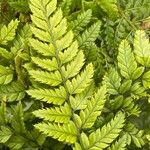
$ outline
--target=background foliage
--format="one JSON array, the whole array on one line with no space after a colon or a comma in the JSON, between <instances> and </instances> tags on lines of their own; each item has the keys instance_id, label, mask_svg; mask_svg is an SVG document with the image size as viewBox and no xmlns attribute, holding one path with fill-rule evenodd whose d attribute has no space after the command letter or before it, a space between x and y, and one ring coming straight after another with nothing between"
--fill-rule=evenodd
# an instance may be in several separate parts
<instances>
[{"instance_id":1,"label":"background foliage","mask_svg":"<svg viewBox=\"0 0 150 150\"><path fill-rule=\"evenodd\" d=\"M98 150L102 149L107 150L146 150L150 149L150 97L149 93L150 85L150 45L149 41L150 25L150 0L47 0L1 0L0 5L0 92L0 149L21 150L35 149L48 150L68 150L72 149L77 150Z\"/></svg>"}]
</instances>

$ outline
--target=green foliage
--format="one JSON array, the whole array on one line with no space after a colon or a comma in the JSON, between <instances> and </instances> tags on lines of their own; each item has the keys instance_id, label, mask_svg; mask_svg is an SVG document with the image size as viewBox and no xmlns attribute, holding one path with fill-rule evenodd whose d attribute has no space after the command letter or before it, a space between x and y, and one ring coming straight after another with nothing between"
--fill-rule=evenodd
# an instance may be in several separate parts
<instances>
[{"instance_id":1,"label":"green foliage","mask_svg":"<svg viewBox=\"0 0 150 150\"><path fill-rule=\"evenodd\" d=\"M150 146L150 123L149 112L150 106L149 102L150 74L150 53L149 32L150 26L149 19L150 13L149 8L150 4L149 0L141 0L137 1L133 0L61 0L1 0L0 5L1 10L0 15L0 102L0 149L20 150L26 150L30 149L37 150L67 150L71 149L76 150L123 150L127 149L131 150L136 149L148 150Z\"/></svg>"}]
</instances>

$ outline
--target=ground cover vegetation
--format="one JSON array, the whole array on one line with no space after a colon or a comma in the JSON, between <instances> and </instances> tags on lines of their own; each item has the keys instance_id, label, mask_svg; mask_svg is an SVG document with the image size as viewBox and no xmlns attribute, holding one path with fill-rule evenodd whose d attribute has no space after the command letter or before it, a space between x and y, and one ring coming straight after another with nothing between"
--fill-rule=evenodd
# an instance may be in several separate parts
<instances>
[{"instance_id":1,"label":"ground cover vegetation","mask_svg":"<svg viewBox=\"0 0 150 150\"><path fill-rule=\"evenodd\" d=\"M0 149L5 150L150 150L150 44L149 40L150 30L150 0L44 0L1 0L0 5L0 109Z\"/></svg>"}]
</instances>

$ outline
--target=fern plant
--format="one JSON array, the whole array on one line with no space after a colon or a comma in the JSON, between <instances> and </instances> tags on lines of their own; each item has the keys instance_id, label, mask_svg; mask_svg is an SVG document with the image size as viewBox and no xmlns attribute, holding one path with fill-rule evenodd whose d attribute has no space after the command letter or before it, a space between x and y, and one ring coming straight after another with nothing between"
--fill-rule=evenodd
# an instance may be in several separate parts
<instances>
[{"instance_id":1,"label":"fern plant","mask_svg":"<svg viewBox=\"0 0 150 150\"><path fill-rule=\"evenodd\" d=\"M123 113L118 113L115 118L111 120L108 124L97 130L92 132L89 135L88 130L93 126L96 119L101 113L105 103L106 97L106 86L105 84L98 88L92 88L94 84L92 79L94 70L92 64L85 65L85 60L83 52L79 48L77 40L75 39L72 31L67 29L67 20L63 16L63 14L60 8L57 9L57 0L45 1L32 1L30 3L30 7L33 14L31 17L33 24L31 27L32 33L34 34L35 38L30 39L30 43L35 53L33 54L31 63L27 64L26 67L31 77L31 81L36 84L29 90L27 92L30 96L38 100L45 102L42 109L37 110L32 113L36 116L44 120L40 123L35 124L35 127L48 136L52 137L57 140L66 143L71 144L73 149L102 149L108 147L111 142L118 136L125 121L125 117ZM81 39L84 40L84 35Z\"/></svg>"}]
</instances>

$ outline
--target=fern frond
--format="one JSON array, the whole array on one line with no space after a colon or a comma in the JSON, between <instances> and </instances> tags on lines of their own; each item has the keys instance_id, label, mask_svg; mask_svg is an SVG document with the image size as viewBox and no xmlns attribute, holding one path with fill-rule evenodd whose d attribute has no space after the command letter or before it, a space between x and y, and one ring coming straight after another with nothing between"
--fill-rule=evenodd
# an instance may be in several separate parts
<instances>
[{"instance_id":1,"label":"fern frond","mask_svg":"<svg viewBox=\"0 0 150 150\"><path fill-rule=\"evenodd\" d=\"M119 139L119 140L115 142L115 143L111 145L112 146L107 149L110 150L126 150L127 140L127 136L125 135L120 138Z\"/></svg>"},{"instance_id":2,"label":"fern frond","mask_svg":"<svg viewBox=\"0 0 150 150\"><path fill-rule=\"evenodd\" d=\"M78 45L77 41L75 41L70 45L71 46L64 51L65 52L60 52L59 55L61 63L64 64L69 62L77 55L78 49Z\"/></svg>"},{"instance_id":3,"label":"fern frond","mask_svg":"<svg viewBox=\"0 0 150 150\"><path fill-rule=\"evenodd\" d=\"M1 85L0 88L0 95L2 96L6 96L8 101L22 100L20 99L24 98L25 94L25 87L19 82L12 82L11 84L5 85Z\"/></svg>"},{"instance_id":4,"label":"fern frond","mask_svg":"<svg viewBox=\"0 0 150 150\"><path fill-rule=\"evenodd\" d=\"M91 27L84 31L81 36L78 37L79 46L80 48L84 48L86 46L90 43L95 41L97 38L99 34L100 30L101 22L99 21L95 23L91 26Z\"/></svg>"},{"instance_id":5,"label":"fern frond","mask_svg":"<svg viewBox=\"0 0 150 150\"><path fill-rule=\"evenodd\" d=\"M150 71L148 71L144 73L142 79L143 84L145 88L150 88Z\"/></svg>"},{"instance_id":6,"label":"fern frond","mask_svg":"<svg viewBox=\"0 0 150 150\"><path fill-rule=\"evenodd\" d=\"M81 127L84 128L91 128L93 125L97 117L100 115L105 102L106 94L106 88L107 87L103 86L94 94L94 97L88 101L86 109L82 111L81 109L80 113L80 117L82 121L82 123Z\"/></svg>"},{"instance_id":7,"label":"fern frond","mask_svg":"<svg viewBox=\"0 0 150 150\"><path fill-rule=\"evenodd\" d=\"M13 108L13 113L12 126L15 131L21 134L25 133L25 126L23 114L23 110L21 102L20 101L14 109Z\"/></svg>"},{"instance_id":8,"label":"fern frond","mask_svg":"<svg viewBox=\"0 0 150 150\"><path fill-rule=\"evenodd\" d=\"M96 87L92 84L90 84L84 91L80 93L75 95L75 97L71 96L70 95L70 99L71 107L72 107L74 111L82 109L85 109L87 105L88 101L88 98L90 98L94 91L94 87Z\"/></svg>"},{"instance_id":9,"label":"fern frond","mask_svg":"<svg viewBox=\"0 0 150 150\"><path fill-rule=\"evenodd\" d=\"M133 73L134 73L137 68L137 64L135 60L134 56L131 50L131 48L126 40L123 40L120 45L119 48L119 53L117 58L118 60L118 65L120 69L122 76L128 79L132 78Z\"/></svg>"},{"instance_id":10,"label":"fern frond","mask_svg":"<svg viewBox=\"0 0 150 150\"><path fill-rule=\"evenodd\" d=\"M1 126L0 131L0 136L1 134L0 139L0 143L5 143L6 142L11 138L12 134L11 130L8 128L4 126Z\"/></svg>"},{"instance_id":11,"label":"fern frond","mask_svg":"<svg viewBox=\"0 0 150 150\"><path fill-rule=\"evenodd\" d=\"M80 51L72 62L65 67L67 68L63 67L62 66L62 71L64 75L65 78L68 79L77 75L80 71L84 64L84 55L82 51Z\"/></svg>"},{"instance_id":12,"label":"fern frond","mask_svg":"<svg viewBox=\"0 0 150 150\"><path fill-rule=\"evenodd\" d=\"M67 103L65 104L64 105L64 106L47 109L49 108L46 109L43 109L35 111L33 113L35 116L43 119L49 121L54 121L60 123L68 123L71 117L71 112L70 108Z\"/></svg>"},{"instance_id":13,"label":"fern frond","mask_svg":"<svg viewBox=\"0 0 150 150\"><path fill-rule=\"evenodd\" d=\"M61 5L61 9L63 10L64 14L64 15L68 15L68 13L69 13L71 8L70 8L73 1L71 0L63 0L62 4Z\"/></svg>"},{"instance_id":14,"label":"fern frond","mask_svg":"<svg viewBox=\"0 0 150 150\"><path fill-rule=\"evenodd\" d=\"M129 115L132 115L139 116L140 112L141 112L138 106L139 105L136 105L133 99L134 98L129 97L123 100L123 106L122 107L126 110Z\"/></svg>"},{"instance_id":15,"label":"fern frond","mask_svg":"<svg viewBox=\"0 0 150 150\"><path fill-rule=\"evenodd\" d=\"M36 128L39 129L45 134L59 140L60 141L66 142L71 144L76 142L77 138L77 131L75 126L73 122L69 122L69 123L61 125L62 124L56 124L44 123L40 123L35 125Z\"/></svg>"},{"instance_id":16,"label":"fern frond","mask_svg":"<svg viewBox=\"0 0 150 150\"><path fill-rule=\"evenodd\" d=\"M137 31L136 31L134 39L134 51L136 58L138 62L139 63L144 66L146 67L150 67L150 46L149 39L146 35L144 31L140 30L139 30Z\"/></svg>"},{"instance_id":17,"label":"fern frond","mask_svg":"<svg viewBox=\"0 0 150 150\"><path fill-rule=\"evenodd\" d=\"M75 78L71 79L73 80L71 81L68 80L66 83L67 86L70 94L72 94L81 93L90 83L92 79L91 79L93 75L93 68L92 64L89 64L86 68L81 74L80 76L80 74Z\"/></svg>"},{"instance_id":18,"label":"fern frond","mask_svg":"<svg viewBox=\"0 0 150 150\"><path fill-rule=\"evenodd\" d=\"M8 60L12 58L12 54L4 48L1 48L0 46L0 56L1 56L6 59L8 59Z\"/></svg>"},{"instance_id":19,"label":"fern frond","mask_svg":"<svg viewBox=\"0 0 150 150\"><path fill-rule=\"evenodd\" d=\"M52 60L48 59L41 59L38 57L32 57L32 61L40 67L46 69L48 71L54 71L58 69L58 65L56 60L54 57Z\"/></svg>"},{"instance_id":20,"label":"fern frond","mask_svg":"<svg viewBox=\"0 0 150 150\"><path fill-rule=\"evenodd\" d=\"M105 78L108 91L110 94L114 95L118 94L120 85L121 85L121 79L118 73L115 69L111 69L110 72Z\"/></svg>"},{"instance_id":21,"label":"fern frond","mask_svg":"<svg viewBox=\"0 0 150 150\"><path fill-rule=\"evenodd\" d=\"M8 25L6 28L5 24L0 30L0 43L4 45L6 45L8 41L10 41L14 39L16 32L17 27L19 22L16 20L12 20Z\"/></svg>"},{"instance_id":22,"label":"fern frond","mask_svg":"<svg viewBox=\"0 0 150 150\"><path fill-rule=\"evenodd\" d=\"M31 76L32 77L37 81L41 82L42 83L48 84L52 86L58 86L62 81L60 73L57 71L53 72L55 73L46 72L48 71L36 70L30 70L29 72Z\"/></svg>"},{"instance_id":23,"label":"fern frond","mask_svg":"<svg viewBox=\"0 0 150 150\"><path fill-rule=\"evenodd\" d=\"M85 26L88 26L86 25L90 22L92 15L92 10L88 9L90 10L85 11L78 15L76 20L72 21L70 24L70 29L76 33L77 34L79 32L83 31Z\"/></svg>"},{"instance_id":24,"label":"fern frond","mask_svg":"<svg viewBox=\"0 0 150 150\"><path fill-rule=\"evenodd\" d=\"M108 124L103 126L101 129L97 129L96 131L91 133L89 136L90 137L81 136L82 140L82 144L86 147L83 147L88 150L101 150L109 146L109 145L119 134L124 124L125 118L124 114L120 112L120 113L116 115L114 119L111 120ZM83 143L87 143L86 140L88 140L90 144L90 145L85 144ZM83 133L82 134L83 136Z\"/></svg>"},{"instance_id":25,"label":"fern frond","mask_svg":"<svg viewBox=\"0 0 150 150\"><path fill-rule=\"evenodd\" d=\"M54 46L51 44L49 45L45 43L39 41L35 39L30 39L30 44L34 49L35 50L39 53L43 55L44 56L54 56L55 54L54 50Z\"/></svg>"},{"instance_id":26,"label":"fern frond","mask_svg":"<svg viewBox=\"0 0 150 150\"><path fill-rule=\"evenodd\" d=\"M0 65L0 84L7 84L11 82L13 78L13 70L7 67L5 67Z\"/></svg>"},{"instance_id":27,"label":"fern frond","mask_svg":"<svg viewBox=\"0 0 150 150\"><path fill-rule=\"evenodd\" d=\"M32 97L37 99L38 100L44 101L44 102L56 104L60 105L64 102L67 97L67 94L64 88L65 87L61 87L58 89L53 90L47 89L31 89L27 91L28 94L32 96Z\"/></svg>"}]
</instances>

